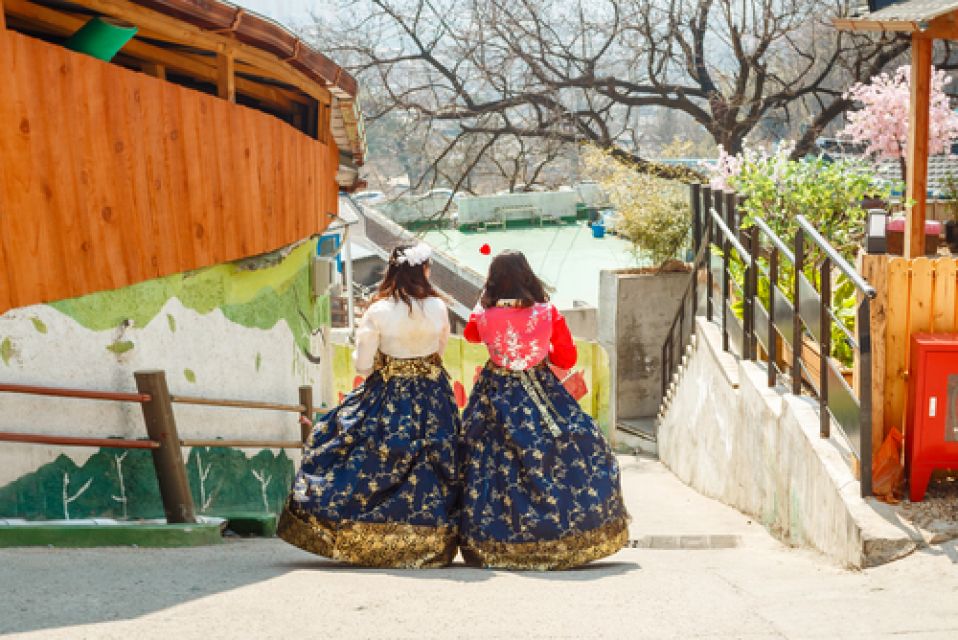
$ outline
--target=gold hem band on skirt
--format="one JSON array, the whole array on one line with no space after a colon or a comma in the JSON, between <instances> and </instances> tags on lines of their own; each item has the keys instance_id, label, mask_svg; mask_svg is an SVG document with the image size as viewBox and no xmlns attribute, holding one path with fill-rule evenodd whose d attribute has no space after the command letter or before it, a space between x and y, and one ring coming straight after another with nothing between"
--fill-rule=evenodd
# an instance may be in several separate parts
<instances>
[{"instance_id":1,"label":"gold hem band on skirt","mask_svg":"<svg viewBox=\"0 0 958 640\"><path fill-rule=\"evenodd\" d=\"M398 523L369 523L352 521L330 522L305 514L296 513L287 506L280 517L276 535L285 541L306 551L337 560L360 566L384 568L435 568L450 565L455 556L457 545L457 533L454 527L439 527Z\"/></svg>"},{"instance_id":2,"label":"gold hem band on skirt","mask_svg":"<svg viewBox=\"0 0 958 640\"><path fill-rule=\"evenodd\" d=\"M463 540L461 544L461 552L467 564L489 568L542 571L570 569L613 554L625 547L628 541L628 516L613 520L594 530L570 534L557 540L515 543Z\"/></svg>"}]
</instances>

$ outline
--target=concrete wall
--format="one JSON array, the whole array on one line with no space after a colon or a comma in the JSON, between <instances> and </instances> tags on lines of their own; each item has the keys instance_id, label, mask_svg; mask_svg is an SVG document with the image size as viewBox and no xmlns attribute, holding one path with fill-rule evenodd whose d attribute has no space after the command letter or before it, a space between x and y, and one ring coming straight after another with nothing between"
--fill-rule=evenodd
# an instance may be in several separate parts
<instances>
[{"instance_id":1,"label":"concrete wall","mask_svg":"<svg viewBox=\"0 0 958 640\"><path fill-rule=\"evenodd\" d=\"M582 409L591 415L608 434L609 422L609 369L608 358L603 348L595 342L577 339L578 360L571 372L585 384L586 392L578 401ZM463 408L481 369L488 361L488 351L484 345L466 342L461 336L452 335L443 356L443 363L451 378L458 405ZM334 346L332 384L339 400L362 381L355 371L351 357L352 349L347 340L348 332L343 329L334 329L330 338Z\"/></svg>"},{"instance_id":2,"label":"concrete wall","mask_svg":"<svg viewBox=\"0 0 958 640\"><path fill-rule=\"evenodd\" d=\"M492 221L502 218L509 220L527 220L531 218L531 213L514 211L497 211L502 208L517 207L529 207L537 209L540 215L544 215L567 218L576 216L576 205L581 198L576 191L558 191L556 192L521 192L486 196L464 197L458 203L459 226Z\"/></svg>"},{"instance_id":3,"label":"concrete wall","mask_svg":"<svg viewBox=\"0 0 958 640\"><path fill-rule=\"evenodd\" d=\"M680 297L687 284L689 275L684 273L637 274L616 271L602 271L600 275L600 295L598 315L598 330L599 342L609 353L612 375L613 421L656 416L659 407L661 392L661 348L678 307Z\"/></svg>"},{"instance_id":4,"label":"concrete wall","mask_svg":"<svg viewBox=\"0 0 958 640\"><path fill-rule=\"evenodd\" d=\"M133 372L142 369L164 369L173 394L296 403L298 385L313 384L316 401L332 398L328 300L311 298L308 266L316 244L311 240L280 252L58 302L15 309L0 316L0 343L7 345L0 360L0 380L11 383L124 391L135 391ZM154 517L163 515L149 452L57 447L0 443L0 517L39 519L73 517ZM199 512L214 514L235 511L274 511L286 494L298 450L203 449L187 450L189 477ZM144 438L145 430L139 405L0 394L0 431L79 436ZM175 413L181 437L291 440L300 437L296 415L284 413L177 405Z\"/></svg>"},{"instance_id":5,"label":"concrete wall","mask_svg":"<svg viewBox=\"0 0 958 640\"><path fill-rule=\"evenodd\" d=\"M571 309L565 309L561 311L573 336L578 339L594 341L598 339L598 309L590 306L578 306Z\"/></svg>"},{"instance_id":6,"label":"concrete wall","mask_svg":"<svg viewBox=\"0 0 958 640\"><path fill-rule=\"evenodd\" d=\"M816 549L843 566L859 568L889 561L913 551L917 545L889 507L860 497L860 485L847 463L852 453L841 435L820 439L817 406L812 399L790 395L783 387L768 389L764 366L751 362L741 362L721 350L721 336L717 326L699 319L696 342L670 404L658 427L658 451L661 460L681 479L704 494L735 507L761 521L772 533L789 544Z\"/></svg>"}]
</instances>

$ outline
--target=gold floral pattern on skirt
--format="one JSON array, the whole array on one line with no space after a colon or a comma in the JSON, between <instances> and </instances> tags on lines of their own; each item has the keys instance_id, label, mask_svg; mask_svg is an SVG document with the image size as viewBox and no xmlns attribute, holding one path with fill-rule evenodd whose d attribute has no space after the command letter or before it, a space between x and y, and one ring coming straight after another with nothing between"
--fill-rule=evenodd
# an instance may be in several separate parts
<instances>
[{"instance_id":1,"label":"gold floral pattern on skirt","mask_svg":"<svg viewBox=\"0 0 958 640\"><path fill-rule=\"evenodd\" d=\"M304 445L303 456L279 525L279 537L307 551L359 565L379 567L431 567L447 565L455 554L459 519L458 442L460 419L449 379L437 357L396 359L380 354L375 371L339 404L317 422Z\"/></svg>"},{"instance_id":2,"label":"gold floral pattern on skirt","mask_svg":"<svg viewBox=\"0 0 958 640\"><path fill-rule=\"evenodd\" d=\"M628 540L628 516L611 521L599 528L588 531L571 533L560 539L517 543L464 540L460 542L462 555L467 564L495 568L541 571L570 569L613 554L624 547Z\"/></svg>"},{"instance_id":3,"label":"gold floral pattern on skirt","mask_svg":"<svg viewBox=\"0 0 958 640\"><path fill-rule=\"evenodd\" d=\"M622 499L619 467L613 452L595 422L581 408L547 366L538 366L517 373L489 363L480 373L463 416L462 494L460 530L462 552L468 561L485 566L515 569L566 569L613 554L626 545L629 516Z\"/></svg>"},{"instance_id":4,"label":"gold floral pattern on skirt","mask_svg":"<svg viewBox=\"0 0 958 640\"><path fill-rule=\"evenodd\" d=\"M452 562L457 550L457 534L455 527L441 526L413 525L393 522L379 523L348 521L331 522L318 519L314 516L298 512L287 504L280 518L276 535L283 540L306 551L337 560L360 566L386 568L433 568L446 566Z\"/></svg>"}]
</instances>

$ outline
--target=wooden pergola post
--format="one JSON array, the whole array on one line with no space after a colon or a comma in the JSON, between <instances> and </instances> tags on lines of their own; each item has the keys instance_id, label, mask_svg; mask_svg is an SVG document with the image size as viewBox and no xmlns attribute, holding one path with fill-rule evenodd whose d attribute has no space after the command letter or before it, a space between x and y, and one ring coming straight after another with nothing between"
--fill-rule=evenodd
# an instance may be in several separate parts
<instances>
[{"instance_id":1,"label":"wooden pergola post","mask_svg":"<svg viewBox=\"0 0 958 640\"><path fill-rule=\"evenodd\" d=\"M152 62L146 62L141 65L141 70L146 74L161 80L166 80L166 67L160 63Z\"/></svg>"},{"instance_id":2,"label":"wooden pergola post","mask_svg":"<svg viewBox=\"0 0 958 640\"><path fill-rule=\"evenodd\" d=\"M235 64L235 59L232 53L221 53L217 55L217 89L219 97L230 102L235 102L236 87Z\"/></svg>"},{"instance_id":3,"label":"wooden pergola post","mask_svg":"<svg viewBox=\"0 0 958 640\"><path fill-rule=\"evenodd\" d=\"M906 168L907 172L906 212L907 218L906 231L907 235L904 245L905 259L924 256L925 247L926 193L927 189L931 79L932 40L916 32L912 37L912 58L910 84L911 102Z\"/></svg>"}]
</instances>

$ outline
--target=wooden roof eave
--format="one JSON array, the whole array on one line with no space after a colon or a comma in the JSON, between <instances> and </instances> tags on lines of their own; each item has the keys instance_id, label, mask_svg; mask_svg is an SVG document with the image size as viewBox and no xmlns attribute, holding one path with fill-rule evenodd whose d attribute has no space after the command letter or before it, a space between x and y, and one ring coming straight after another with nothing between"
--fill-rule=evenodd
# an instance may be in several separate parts
<instances>
[{"instance_id":1,"label":"wooden roof eave","mask_svg":"<svg viewBox=\"0 0 958 640\"><path fill-rule=\"evenodd\" d=\"M863 18L835 18L832 22L837 29L845 31L858 32L889 32L912 33L920 30L919 23L910 21L882 21L870 20Z\"/></svg>"},{"instance_id":2,"label":"wooden roof eave","mask_svg":"<svg viewBox=\"0 0 958 640\"><path fill-rule=\"evenodd\" d=\"M840 30L862 33L898 33L909 35L913 38L958 40L958 11L925 22L885 21L872 21L860 19L835 19L832 23Z\"/></svg>"},{"instance_id":3,"label":"wooden roof eave","mask_svg":"<svg viewBox=\"0 0 958 640\"><path fill-rule=\"evenodd\" d=\"M837 29L852 32L877 32L910 34L914 37L933 39L958 39L958 2L950 2L950 6L930 5L905 2L870 14L857 17L841 17L833 19L833 24Z\"/></svg>"},{"instance_id":4,"label":"wooden roof eave","mask_svg":"<svg viewBox=\"0 0 958 640\"><path fill-rule=\"evenodd\" d=\"M341 125L333 127L333 136L339 149L350 153L360 165L366 153L361 113L356 102L357 85L355 79L328 58L314 50L280 25L235 6L214 0L145 0L70 0L74 5L135 24L139 27L138 37L125 45L124 51L148 63L157 64L205 80L215 81L218 70L214 54L228 55L235 60L237 70L248 77L236 77L236 90L268 103L282 105L299 101L297 91L331 106L333 116ZM42 25L50 32L62 36L72 34L88 20L88 16L25 0L5 0L6 11ZM255 82L254 77L267 78L277 86Z\"/></svg>"}]
</instances>

